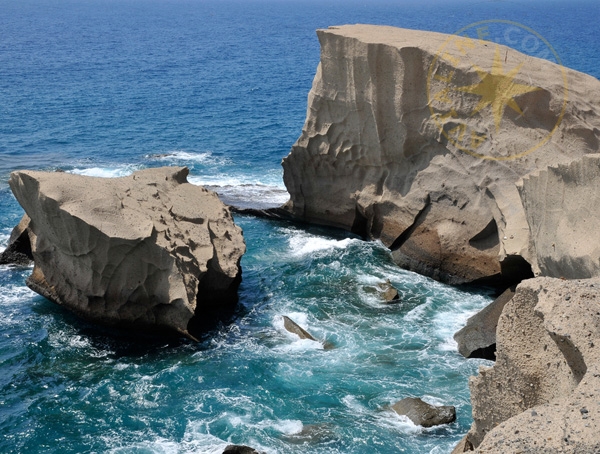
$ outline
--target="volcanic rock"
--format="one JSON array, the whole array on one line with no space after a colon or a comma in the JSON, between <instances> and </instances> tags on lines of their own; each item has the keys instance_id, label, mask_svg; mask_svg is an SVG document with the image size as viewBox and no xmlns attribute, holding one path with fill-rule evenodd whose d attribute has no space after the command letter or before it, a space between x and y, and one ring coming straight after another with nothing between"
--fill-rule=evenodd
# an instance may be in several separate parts
<instances>
[{"instance_id":1,"label":"volcanic rock","mask_svg":"<svg viewBox=\"0 0 600 454\"><path fill-rule=\"evenodd\" d=\"M177 333L194 338L193 332L216 313L232 306L237 300L237 288L241 279L240 261L245 249L241 229L235 225L229 211L214 193L187 183L188 168L165 167L138 171L127 177L109 179L51 172L18 171L11 174L9 184L18 201L31 219L28 228L34 262L34 270L27 283L33 290L89 320L107 325L157 332Z\"/></svg>"},{"instance_id":2,"label":"volcanic rock","mask_svg":"<svg viewBox=\"0 0 600 454\"><path fill-rule=\"evenodd\" d=\"M391 408L398 414L406 416L416 425L427 427L450 423L456 420L456 414L455 407L451 406L434 406L427 403L418 398L405 398L395 403Z\"/></svg>"},{"instance_id":3,"label":"volcanic rock","mask_svg":"<svg viewBox=\"0 0 600 454\"><path fill-rule=\"evenodd\" d=\"M586 277L600 266L589 261L599 255L583 251L587 237L580 228L569 234L573 221L581 226L596 204L594 194L581 206L569 202L577 198L576 184L567 179L577 170L569 164L590 153L598 153L600 144L600 80L491 42L437 33L367 25L346 25L317 31L321 46L321 59L308 99L307 118L301 135L283 162L284 179L291 200L283 207L299 220L341 227L368 238L379 239L393 251L393 259L403 267L455 284L468 282L491 283L504 287L547 270L575 277ZM473 89L492 80L499 87L525 87L521 93L498 94L509 103L498 115ZM570 197L561 202L570 221L560 224L563 215L557 212L547 219L542 217L553 209L561 187L545 195L544 188L561 177ZM528 174L550 167L558 169L525 180L521 190L517 183ZM595 170L581 174L577 182L595 178ZM557 228L546 234L546 222ZM572 258L569 246L579 242ZM559 242L551 241L555 233L560 236Z\"/></svg>"},{"instance_id":4,"label":"volcanic rock","mask_svg":"<svg viewBox=\"0 0 600 454\"><path fill-rule=\"evenodd\" d=\"M256 450L255 449L248 446L242 445L228 445L223 452L223 454L265 454L261 452Z\"/></svg>"}]
</instances>

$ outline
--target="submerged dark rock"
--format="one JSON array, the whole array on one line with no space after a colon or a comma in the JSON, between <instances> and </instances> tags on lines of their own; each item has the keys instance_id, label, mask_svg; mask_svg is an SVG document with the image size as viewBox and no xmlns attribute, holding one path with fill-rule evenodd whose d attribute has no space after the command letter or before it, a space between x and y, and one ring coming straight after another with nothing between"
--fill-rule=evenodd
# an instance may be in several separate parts
<instances>
[{"instance_id":1,"label":"submerged dark rock","mask_svg":"<svg viewBox=\"0 0 600 454\"><path fill-rule=\"evenodd\" d=\"M414 424L426 427L430 427L438 425L451 423L456 420L456 414L455 407L451 406L434 406L427 403L418 398L405 398L392 405L393 410L400 415L407 416Z\"/></svg>"},{"instance_id":2,"label":"submerged dark rock","mask_svg":"<svg viewBox=\"0 0 600 454\"><path fill-rule=\"evenodd\" d=\"M223 454L265 454L264 452L255 450L255 449L245 445L228 445L223 452Z\"/></svg>"}]
</instances>

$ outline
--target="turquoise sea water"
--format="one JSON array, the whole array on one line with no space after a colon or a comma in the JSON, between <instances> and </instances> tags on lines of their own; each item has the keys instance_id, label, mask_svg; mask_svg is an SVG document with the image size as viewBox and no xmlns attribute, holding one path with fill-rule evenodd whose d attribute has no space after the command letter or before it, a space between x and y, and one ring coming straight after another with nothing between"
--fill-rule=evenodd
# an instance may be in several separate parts
<instances>
[{"instance_id":1,"label":"turquoise sea water","mask_svg":"<svg viewBox=\"0 0 600 454\"><path fill-rule=\"evenodd\" d=\"M89 325L27 289L23 282L30 269L0 266L0 453L69 453L96 452L131 453L219 453L228 442L249 444L270 453L446 453L471 426L467 380L484 361L462 359L451 337L468 316L491 300L485 293L449 287L395 267L386 248L334 230L298 226L237 215L248 245L238 311L230 324L222 326L199 344L184 341L134 340ZM215 188L226 200L245 206L275 205L286 200L279 163L300 133L306 110L306 99L320 54L314 29L345 23L378 23L451 33L478 20L501 19L518 21L537 31L553 45L565 65L600 77L598 17L600 8L596 2L488 1L439 2L245 1L234 2L179 0L0 1L0 241L3 246L22 212L7 187L8 172L19 168L54 169L105 177L124 175L143 167L183 164L191 168L190 181ZM435 429L422 429L386 410L386 406L406 396L420 396L433 403L456 405L458 422ZM317 343L296 338L284 330L281 315L287 315L335 348L325 350ZM403 304L386 306L379 302L372 287L387 278L400 289Z\"/></svg>"}]
</instances>

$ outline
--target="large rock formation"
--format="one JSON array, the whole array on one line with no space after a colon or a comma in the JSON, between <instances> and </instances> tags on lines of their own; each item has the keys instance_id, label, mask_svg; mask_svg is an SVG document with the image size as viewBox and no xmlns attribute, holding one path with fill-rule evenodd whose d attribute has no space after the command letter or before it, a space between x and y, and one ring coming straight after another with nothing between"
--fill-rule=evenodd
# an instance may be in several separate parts
<instances>
[{"instance_id":1,"label":"large rock formation","mask_svg":"<svg viewBox=\"0 0 600 454\"><path fill-rule=\"evenodd\" d=\"M600 438L597 431L600 417L600 279L566 281L553 278L537 278L525 281L518 286L515 296L505 307L497 325L497 360L492 368L480 368L479 377L472 377L470 383L474 422L467 438L467 447L473 445L477 452L514 452L529 453L550 452L573 453L600 453Z\"/></svg>"},{"instance_id":2,"label":"large rock formation","mask_svg":"<svg viewBox=\"0 0 600 454\"><path fill-rule=\"evenodd\" d=\"M587 154L600 151L600 82L594 78L493 43L434 33L379 26L347 25L317 31L321 46L321 60L309 96L306 122L302 134L283 163L284 180L292 198L285 207L293 216L308 221L342 227L368 237L381 239L401 266L453 283L493 280L503 276L504 283L546 271L554 276L581 277L598 274L597 255L579 249L570 257L569 242L587 239L580 228L570 235L563 235L594 202L580 208L565 199L562 203L571 220L567 224L559 222L560 213L549 214L559 192L544 193L545 188L564 177L571 198L577 197L571 173L595 160L572 164ZM545 229L554 226L561 238L557 244ZM547 173L527 178L521 187L517 185L524 176L541 169ZM577 175L586 182L592 175L586 172Z\"/></svg>"},{"instance_id":3,"label":"large rock formation","mask_svg":"<svg viewBox=\"0 0 600 454\"><path fill-rule=\"evenodd\" d=\"M240 261L245 249L241 231L234 223L229 211L214 193L187 183L188 168L164 168L138 171L127 177L108 179L58 173L26 171L12 172L9 182L11 189L31 220L28 229L35 266L27 282L34 291L88 319L108 325L132 328L154 332L174 332L191 337L209 316L232 305L237 299L237 288L241 278Z\"/></svg>"}]
</instances>

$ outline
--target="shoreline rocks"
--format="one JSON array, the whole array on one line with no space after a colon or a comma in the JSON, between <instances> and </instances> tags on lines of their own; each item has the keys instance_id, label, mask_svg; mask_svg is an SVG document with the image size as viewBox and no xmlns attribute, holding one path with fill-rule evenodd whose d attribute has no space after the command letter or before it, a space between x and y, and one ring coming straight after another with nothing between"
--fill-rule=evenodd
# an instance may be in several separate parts
<instances>
[{"instance_id":1,"label":"shoreline rocks","mask_svg":"<svg viewBox=\"0 0 600 454\"><path fill-rule=\"evenodd\" d=\"M35 268L26 283L29 287L52 301L69 309L87 320L109 326L159 333L179 334L194 339L197 332L209 327L217 313L229 311L237 301L237 288L241 279L240 260L246 249L241 230L235 225L229 211L215 194L187 182L188 169L163 167L138 171L127 177L109 179L51 172L18 171L12 173L9 182L11 189L31 220L28 229Z\"/></svg>"}]
</instances>

